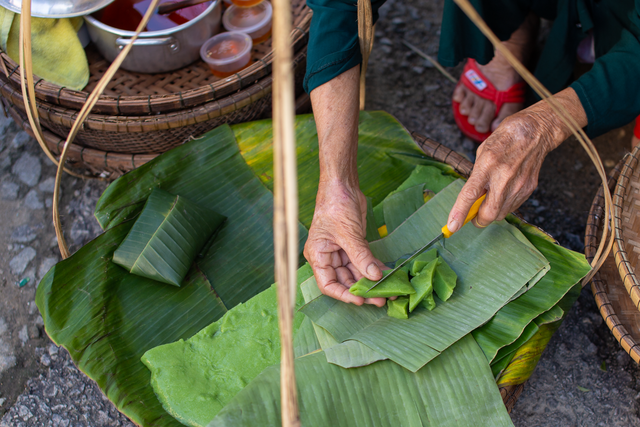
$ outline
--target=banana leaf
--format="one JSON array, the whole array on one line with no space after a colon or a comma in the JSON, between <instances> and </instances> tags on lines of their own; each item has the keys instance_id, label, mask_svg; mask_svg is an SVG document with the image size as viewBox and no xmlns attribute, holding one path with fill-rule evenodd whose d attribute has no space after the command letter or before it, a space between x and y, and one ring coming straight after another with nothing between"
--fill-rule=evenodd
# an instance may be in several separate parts
<instances>
[{"instance_id":1,"label":"banana leaf","mask_svg":"<svg viewBox=\"0 0 640 427\"><path fill-rule=\"evenodd\" d=\"M406 130L390 114L383 112L360 112L357 162L360 187L365 196L371 197L374 207L408 177L416 166L426 161L425 155L417 146ZM314 210L319 178L319 152L316 128L312 115L297 116L295 124L298 163L299 193L299 219L306 227L310 226ZM233 128L240 151L247 163L266 186L273 192L273 138L271 120L261 121L235 125Z\"/></svg>"},{"instance_id":2,"label":"banana leaf","mask_svg":"<svg viewBox=\"0 0 640 427\"><path fill-rule=\"evenodd\" d=\"M455 342L489 320L501 308L528 282L548 268L548 261L523 237L517 238L519 231L508 224L493 224L481 231L469 224L447 240L446 247L438 251L458 276L459 285L450 300L437 306L432 312L421 306L406 320L390 318L385 314L385 309L372 306L359 307L343 303L324 296L319 297L301 309L313 322L327 331L339 342L356 340L413 372L418 370ZM414 251L441 232L438 224L445 223L449 211L462 185L462 181L456 181L440 192L386 238L371 243L372 252L383 262L391 262L403 255Z\"/></svg>"},{"instance_id":3,"label":"banana leaf","mask_svg":"<svg viewBox=\"0 0 640 427\"><path fill-rule=\"evenodd\" d=\"M512 343L502 348L498 353L491 364L492 372L496 380L512 360L516 350L528 341L538 332L539 328L535 322L530 322L525 328L519 337Z\"/></svg>"},{"instance_id":4,"label":"banana leaf","mask_svg":"<svg viewBox=\"0 0 640 427\"><path fill-rule=\"evenodd\" d=\"M382 361L366 367L346 369L327 363L324 353L314 353L298 358L295 365L301 424L307 427L375 426L384 427L422 426L453 427L475 426L481 419L484 426L513 426L506 410L482 352L469 335L446 350L443 355L414 374L389 361ZM234 426L280 426L280 381L279 365L267 369L238 394L210 423L209 427Z\"/></svg>"},{"instance_id":5,"label":"banana leaf","mask_svg":"<svg viewBox=\"0 0 640 427\"><path fill-rule=\"evenodd\" d=\"M550 264L550 270L536 285L521 296L508 303L487 323L473 332L474 337L491 363L496 354L500 348L513 342L517 339L528 324L543 313L549 310L561 300L589 271L590 267L583 255L566 249L531 231L531 227L523 229L526 236L546 258Z\"/></svg>"},{"instance_id":6,"label":"banana leaf","mask_svg":"<svg viewBox=\"0 0 640 427\"><path fill-rule=\"evenodd\" d=\"M387 227L387 232L390 233L395 229L418 209L424 204L423 191L425 184L421 183L394 193L386 198L382 203L382 207L385 221L384 223Z\"/></svg>"},{"instance_id":7,"label":"banana leaf","mask_svg":"<svg viewBox=\"0 0 640 427\"><path fill-rule=\"evenodd\" d=\"M211 210L201 208L183 197L174 195L156 188L151 193L139 217L123 242L114 253L113 260L116 264L123 266L131 273L177 286L179 286L199 252L225 218Z\"/></svg>"},{"instance_id":8,"label":"banana leaf","mask_svg":"<svg viewBox=\"0 0 640 427\"><path fill-rule=\"evenodd\" d=\"M388 358L357 341L348 341L341 343L336 340L325 330L311 321L308 317L304 316L311 324L317 338L319 348L324 352L328 362L346 368L366 366L378 361L387 359ZM300 286L300 291L306 304L322 295L312 275L308 277Z\"/></svg>"},{"instance_id":9,"label":"banana leaf","mask_svg":"<svg viewBox=\"0 0 640 427\"><path fill-rule=\"evenodd\" d=\"M138 424L145 426L181 425L162 408L149 383L150 374L139 358L150 348L190 337L222 316L228 308L247 300L273 283L272 214L272 194L260 181L268 181L259 171L251 169L240 154L233 134L228 126L222 126L202 137L170 151L112 183L98 202L95 214L106 233L51 271L37 291L37 299L47 332L55 342L68 348L77 366L97 383L118 408ZM183 196L228 218L211 246L203 250L204 256L196 260L197 270L188 274L184 289L155 284L158 289L149 289L148 279L124 277L125 270L111 263L113 251L122 241L141 210L152 189L156 187ZM361 183L366 194L379 201L406 179L417 164L428 162L399 123L385 113L364 113L360 124L361 148L359 152ZM317 155L317 138L311 116L298 117L298 152L303 156L315 144ZM234 127L234 131L252 139L253 130L270 129L271 123L266 121ZM300 170L300 189L317 188L317 175ZM270 140L257 141L267 154L253 151L253 158L260 157L271 165ZM313 212L315 193L313 189L301 200L307 213ZM300 228L301 244L306 236L306 230ZM109 240L109 248L103 248L104 239ZM189 282L198 278L197 286ZM384 171L383 182L378 171Z\"/></svg>"},{"instance_id":10,"label":"banana leaf","mask_svg":"<svg viewBox=\"0 0 640 427\"><path fill-rule=\"evenodd\" d=\"M277 292L275 285L269 288L248 301L233 308L220 319L203 329L191 338L153 348L142 355L142 360L151 372L151 384L164 409L184 424L195 427L204 426L241 390L266 368L279 362L281 349L279 336ZM293 332L297 331L305 316L298 312L293 318ZM297 292L296 311L303 303L303 297Z\"/></svg>"},{"instance_id":11,"label":"banana leaf","mask_svg":"<svg viewBox=\"0 0 640 427\"><path fill-rule=\"evenodd\" d=\"M523 345L515 351L511 360L502 372L497 382L498 387L505 387L524 383L529 379L549 341L555 332L561 326L561 321L552 323L541 325L536 334Z\"/></svg>"},{"instance_id":12,"label":"banana leaf","mask_svg":"<svg viewBox=\"0 0 640 427\"><path fill-rule=\"evenodd\" d=\"M180 426L178 422L164 411L149 384L150 374L139 358L144 351L162 344L189 337L220 317L227 311L222 301L216 295L207 279L199 270L192 268L180 288L131 274L111 261L115 250L130 230L134 222L128 221L112 228L83 247L71 257L56 264L45 276L37 289L36 302L45 322L46 331L55 344L65 346L78 368L93 379L117 408L138 424L158 426Z\"/></svg>"},{"instance_id":13,"label":"banana leaf","mask_svg":"<svg viewBox=\"0 0 640 427\"><path fill-rule=\"evenodd\" d=\"M379 228L386 224L389 232L396 228L395 226L389 226L388 221L394 221L394 213L385 214L385 209L394 209L399 207L394 202L389 203L391 198L395 198L397 194L417 185L424 184L422 189L437 193L455 180L460 177L452 167L438 162L428 162L426 161L422 164L418 165L404 182L387 196L382 202L374 207L373 212L376 219L376 224ZM411 210L404 209L406 213L403 219L397 223L396 226L413 214L424 202L422 195L415 209ZM397 199L398 202L403 203L410 201L417 204L417 199L412 193L404 195L404 198Z\"/></svg>"}]
</instances>

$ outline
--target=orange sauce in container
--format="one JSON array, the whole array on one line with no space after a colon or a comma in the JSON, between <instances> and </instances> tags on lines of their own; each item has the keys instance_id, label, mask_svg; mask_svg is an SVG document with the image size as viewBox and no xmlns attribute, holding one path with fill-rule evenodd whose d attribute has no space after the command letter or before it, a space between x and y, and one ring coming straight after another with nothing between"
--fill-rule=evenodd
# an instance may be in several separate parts
<instances>
[{"instance_id":1,"label":"orange sauce in container","mask_svg":"<svg viewBox=\"0 0 640 427\"><path fill-rule=\"evenodd\" d=\"M243 33L221 33L205 42L201 49L201 56L216 77L225 78L230 76L251 65L251 55L252 41L250 37Z\"/></svg>"},{"instance_id":2,"label":"orange sauce in container","mask_svg":"<svg viewBox=\"0 0 640 427\"><path fill-rule=\"evenodd\" d=\"M265 0L232 0L233 3L239 7L251 7L260 4L260 3Z\"/></svg>"},{"instance_id":3,"label":"orange sauce in container","mask_svg":"<svg viewBox=\"0 0 640 427\"><path fill-rule=\"evenodd\" d=\"M151 3L151 0L116 0L103 9L95 13L94 17L104 24L121 30L130 31L135 31L141 21L144 14ZM210 2L200 4L181 9L166 15L161 15L156 12L152 15L144 31L157 31L169 29L185 23L195 18L205 11L212 4Z\"/></svg>"}]
</instances>

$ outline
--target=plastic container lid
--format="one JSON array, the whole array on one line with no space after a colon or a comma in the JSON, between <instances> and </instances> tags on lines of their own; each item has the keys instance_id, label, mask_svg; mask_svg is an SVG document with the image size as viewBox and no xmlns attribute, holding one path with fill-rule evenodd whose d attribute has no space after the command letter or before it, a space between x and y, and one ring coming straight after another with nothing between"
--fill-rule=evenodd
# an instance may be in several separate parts
<instances>
[{"instance_id":1,"label":"plastic container lid","mask_svg":"<svg viewBox=\"0 0 640 427\"><path fill-rule=\"evenodd\" d=\"M228 7L224 13L222 18L223 26L229 31L240 31L248 34L254 40L263 36L271 30L272 14L272 7L269 1L265 0L257 5L250 7L239 7L235 4Z\"/></svg>"},{"instance_id":2,"label":"plastic container lid","mask_svg":"<svg viewBox=\"0 0 640 427\"><path fill-rule=\"evenodd\" d=\"M203 44L200 50L201 57L212 69L221 73L231 73L236 72L248 64L251 59L251 50L253 45L251 37L245 33L239 32L225 32L212 37Z\"/></svg>"}]
</instances>

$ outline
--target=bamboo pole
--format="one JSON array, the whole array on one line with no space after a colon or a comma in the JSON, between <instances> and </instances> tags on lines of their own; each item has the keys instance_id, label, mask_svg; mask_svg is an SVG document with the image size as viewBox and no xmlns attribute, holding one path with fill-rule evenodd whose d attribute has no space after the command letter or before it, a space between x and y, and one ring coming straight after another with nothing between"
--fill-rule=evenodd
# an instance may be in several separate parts
<instances>
[{"instance_id":1,"label":"bamboo pole","mask_svg":"<svg viewBox=\"0 0 640 427\"><path fill-rule=\"evenodd\" d=\"M369 57L373 46L374 34L374 28L373 24L371 0L357 0L358 22L358 32L360 48L362 56L362 60L359 87L359 107L362 112L365 108L366 73Z\"/></svg>"},{"instance_id":2,"label":"bamboo pole","mask_svg":"<svg viewBox=\"0 0 640 427\"><path fill-rule=\"evenodd\" d=\"M273 0L273 45L274 49L273 76L273 92L274 178L274 227L275 277L278 287L278 303L281 349L281 417L283 427L300 427L294 364L293 341L293 313L297 288L296 273L298 262L298 204L297 171L294 121L295 117L295 101L292 50L289 37L291 30L291 11L290 0Z\"/></svg>"},{"instance_id":3,"label":"bamboo pole","mask_svg":"<svg viewBox=\"0 0 640 427\"><path fill-rule=\"evenodd\" d=\"M592 142L569 113L542 84L500 41L473 7L468 0L453 0L490 41L494 47L506 58L509 63L542 99L546 101L564 124L568 127L590 157L601 179L605 202L604 216L604 223L610 226L603 226L603 234L599 246L591 264L592 269L582 282L583 287L589 282L605 261L613 245L614 241L611 231L615 227L611 213L612 200L609 188L607 175L598 153Z\"/></svg>"}]
</instances>

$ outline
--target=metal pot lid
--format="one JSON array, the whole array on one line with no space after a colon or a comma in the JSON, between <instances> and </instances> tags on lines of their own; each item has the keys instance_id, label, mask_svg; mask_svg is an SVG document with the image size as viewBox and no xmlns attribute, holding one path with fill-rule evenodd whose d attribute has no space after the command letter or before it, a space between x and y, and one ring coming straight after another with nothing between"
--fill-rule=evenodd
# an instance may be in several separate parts
<instances>
[{"instance_id":1,"label":"metal pot lid","mask_svg":"<svg viewBox=\"0 0 640 427\"><path fill-rule=\"evenodd\" d=\"M32 0L32 17L51 18L66 18L87 15L105 7L115 0ZM19 14L21 11L22 0L0 0L0 6Z\"/></svg>"}]
</instances>

